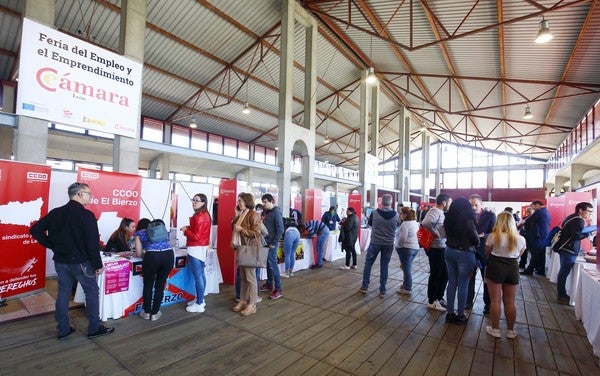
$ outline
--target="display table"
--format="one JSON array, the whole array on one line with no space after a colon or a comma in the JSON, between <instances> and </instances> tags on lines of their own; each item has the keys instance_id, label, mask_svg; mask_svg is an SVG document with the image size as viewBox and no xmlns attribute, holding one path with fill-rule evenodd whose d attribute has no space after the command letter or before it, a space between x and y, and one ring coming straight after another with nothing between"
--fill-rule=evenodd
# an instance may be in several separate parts
<instances>
[{"instance_id":1,"label":"display table","mask_svg":"<svg viewBox=\"0 0 600 376\"><path fill-rule=\"evenodd\" d=\"M584 256L579 256L567 278L565 285L566 290L571 299L570 304L575 306L578 292L578 287L581 271L585 269L595 269L595 264L587 263L583 257ZM560 254L553 252L550 265L548 265L548 277L551 283L557 283L557 276L560 269Z\"/></svg>"},{"instance_id":2,"label":"display table","mask_svg":"<svg viewBox=\"0 0 600 376\"><path fill-rule=\"evenodd\" d=\"M595 264L593 270L586 269L582 271L580 275L580 280L577 288L578 292L575 307L575 312L577 319L581 320L586 331L588 340L592 346L594 355L600 357L600 317L599 313L600 307L600 271L595 270Z\"/></svg>"},{"instance_id":3,"label":"display table","mask_svg":"<svg viewBox=\"0 0 600 376\"><path fill-rule=\"evenodd\" d=\"M345 257L345 253L342 250L341 244L342 243L338 242L339 230L335 230L330 232L329 236L325 243L324 250L323 258L328 261L333 261Z\"/></svg>"},{"instance_id":4,"label":"display table","mask_svg":"<svg viewBox=\"0 0 600 376\"><path fill-rule=\"evenodd\" d=\"M360 231L360 235L359 239L360 249L362 251L366 250L369 247L371 238L371 229L369 228L361 228Z\"/></svg>"},{"instance_id":5,"label":"display table","mask_svg":"<svg viewBox=\"0 0 600 376\"><path fill-rule=\"evenodd\" d=\"M104 266L117 265L127 260L130 264L128 282L124 291L111 292L112 287L107 288L107 271L97 278L100 291L100 317L103 322L110 318L117 319L138 312L142 309L143 300L142 296L143 282L141 270L142 259L135 257L128 259L116 256L102 258ZM162 305L166 305L194 299L195 294L195 288L191 272L187 267L186 250L175 250L175 265L168 278ZM205 269L206 281L205 295L213 293L219 293L219 284L223 282L216 250L212 249L208 251ZM74 302L85 302L85 294L78 283ZM114 279L109 276L112 285Z\"/></svg>"}]
</instances>

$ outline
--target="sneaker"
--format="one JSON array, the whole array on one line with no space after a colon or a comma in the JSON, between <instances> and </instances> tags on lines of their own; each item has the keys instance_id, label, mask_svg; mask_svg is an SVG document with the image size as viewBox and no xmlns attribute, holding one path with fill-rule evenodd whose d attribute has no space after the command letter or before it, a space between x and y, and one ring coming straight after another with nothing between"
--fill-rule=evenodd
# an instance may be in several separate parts
<instances>
[{"instance_id":1,"label":"sneaker","mask_svg":"<svg viewBox=\"0 0 600 376\"><path fill-rule=\"evenodd\" d=\"M384 298L386 297L386 293L384 292L380 292L379 295L380 298Z\"/></svg>"},{"instance_id":2,"label":"sneaker","mask_svg":"<svg viewBox=\"0 0 600 376\"><path fill-rule=\"evenodd\" d=\"M570 297L568 296L564 296L566 297L558 297L557 300L558 303L566 305L570 305Z\"/></svg>"},{"instance_id":3,"label":"sneaker","mask_svg":"<svg viewBox=\"0 0 600 376\"><path fill-rule=\"evenodd\" d=\"M351 268L348 266L340 266L339 269L344 270L348 270Z\"/></svg>"},{"instance_id":4,"label":"sneaker","mask_svg":"<svg viewBox=\"0 0 600 376\"><path fill-rule=\"evenodd\" d=\"M235 301L238 302L240 301L240 298L239 297L235 297Z\"/></svg>"},{"instance_id":5,"label":"sneaker","mask_svg":"<svg viewBox=\"0 0 600 376\"><path fill-rule=\"evenodd\" d=\"M158 320L161 316L162 315L161 311L159 311L155 314L152 314L151 316L151 320L154 321Z\"/></svg>"},{"instance_id":6,"label":"sneaker","mask_svg":"<svg viewBox=\"0 0 600 376\"><path fill-rule=\"evenodd\" d=\"M405 290L404 288L400 288L397 292L398 294L403 295L409 295L409 296L413 293L409 290Z\"/></svg>"},{"instance_id":7,"label":"sneaker","mask_svg":"<svg viewBox=\"0 0 600 376\"><path fill-rule=\"evenodd\" d=\"M447 304L445 300L446 299L441 298L443 299L439 299L438 301L441 306L445 308L447 308Z\"/></svg>"},{"instance_id":8,"label":"sneaker","mask_svg":"<svg viewBox=\"0 0 600 376\"><path fill-rule=\"evenodd\" d=\"M499 329L497 328L493 328L493 327L488 325L487 327L486 325L486 332L493 337L497 338L501 338L501 334Z\"/></svg>"},{"instance_id":9,"label":"sneaker","mask_svg":"<svg viewBox=\"0 0 600 376\"><path fill-rule=\"evenodd\" d=\"M91 339L102 336L111 334L114 330L114 327L106 327L102 325L100 325L96 332L92 333L93 334L88 334L88 338Z\"/></svg>"},{"instance_id":10,"label":"sneaker","mask_svg":"<svg viewBox=\"0 0 600 376\"><path fill-rule=\"evenodd\" d=\"M67 337L76 331L76 328L71 326L70 325L69 330L66 334L60 335L57 336L58 340L63 340L67 339Z\"/></svg>"},{"instance_id":11,"label":"sneaker","mask_svg":"<svg viewBox=\"0 0 600 376\"><path fill-rule=\"evenodd\" d=\"M186 307L186 311L192 313L201 313L205 312L205 306L202 304L193 304Z\"/></svg>"},{"instance_id":12,"label":"sneaker","mask_svg":"<svg viewBox=\"0 0 600 376\"><path fill-rule=\"evenodd\" d=\"M294 275L294 273L293 272L289 272L288 275L289 277L293 277Z\"/></svg>"},{"instance_id":13,"label":"sneaker","mask_svg":"<svg viewBox=\"0 0 600 376\"><path fill-rule=\"evenodd\" d=\"M273 290L269 297L270 299L275 300L281 298L283 296L281 290Z\"/></svg>"},{"instance_id":14,"label":"sneaker","mask_svg":"<svg viewBox=\"0 0 600 376\"><path fill-rule=\"evenodd\" d=\"M289 278L289 273L282 273L279 275L283 278Z\"/></svg>"},{"instance_id":15,"label":"sneaker","mask_svg":"<svg viewBox=\"0 0 600 376\"><path fill-rule=\"evenodd\" d=\"M460 315L456 315L453 320L452 323L458 325L464 325L467 323L468 319L464 314Z\"/></svg>"},{"instance_id":16,"label":"sneaker","mask_svg":"<svg viewBox=\"0 0 600 376\"><path fill-rule=\"evenodd\" d=\"M368 290L364 288L361 287L358 291L363 294L367 294L368 292Z\"/></svg>"},{"instance_id":17,"label":"sneaker","mask_svg":"<svg viewBox=\"0 0 600 376\"><path fill-rule=\"evenodd\" d=\"M428 308L431 309L443 312L447 311L445 307L443 307L439 301L434 301L434 302L427 305Z\"/></svg>"},{"instance_id":18,"label":"sneaker","mask_svg":"<svg viewBox=\"0 0 600 376\"><path fill-rule=\"evenodd\" d=\"M355 265L353 265L349 268L353 269L357 269L357 266Z\"/></svg>"},{"instance_id":19,"label":"sneaker","mask_svg":"<svg viewBox=\"0 0 600 376\"><path fill-rule=\"evenodd\" d=\"M265 283L259 288L259 292L271 292L273 289L271 285Z\"/></svg>"},{"instance_id":20,"label":"sneaker","mask_svg":"<svg viewBox=\"0 0 600 376\"><path fill-rule=\"evenodd\" d=\"M143 309L139 314L139 315L142 319L149 320L150 318L150 314L145 312Z\"/></svg>"},{"instance_id":21,"label":"sneaker","mask_svg":"<svg viewBox=\"0 0 600 376\"><path fill-rule=\"evenodd\" d=\"M456 314L454 313L447 313L445 318L445 322L448 323L453 323L456 318Z\"/></svg>"},{"instance_id":22,"label":"sneaker","mask_svg":"<svg viewBox=\"0 0 600 376\"><path fill-rule=\"evenodd\" d=\"M312 269L318 269L322 268L322 265L316 264L313 265L309 268Z\"/></svg>"},{"instance_id":23,"label":"sneaker","mask_svg":"<svg viewBox=\"0 0 600 376\"><path fill-rule=\"evenodd\" d=\"M517 334L515 330L508 330L507 333L506 337L509 339L513 339L517 337Z\"/></svg>"},{"instance_id":24,"label":"sneaker","mask_svg":"<svg viewBox=\"0 0 600 376\"><path fill-rule=\"evenodd\" d=\"M258 303L262 302L263 298L262 300L262 297L258 296L256 302Z\"/></svg>"}]
</instances>

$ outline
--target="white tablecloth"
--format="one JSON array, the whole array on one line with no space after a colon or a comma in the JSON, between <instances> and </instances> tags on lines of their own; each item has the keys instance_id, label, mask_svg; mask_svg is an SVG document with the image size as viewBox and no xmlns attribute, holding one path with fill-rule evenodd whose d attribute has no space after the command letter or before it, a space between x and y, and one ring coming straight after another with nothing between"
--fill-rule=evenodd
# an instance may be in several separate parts
<instances>
[{"instance_id":1,"label":"white tablecloth","mask_svg":"<svg viewBox=\"0 0 600 376\"><path fill-rule=\"evenodd\" d=\"M570 304L575 306L578 293L578 286L580 278L580 274L583 269L595 269L595 264L587 263L583 257L579 255L570 273L567 278L565 286L567 294L571 297ZM548 270L548 277L550 282L557 283L557 276L560 269L560 255L554 251L552 255L552 260Z\"/></svg>"},{"instance_id":2,"label":"white tablecloth","mask_svg":"<svg viewBox=\"0 0 600 376\"><path fill-rule=\"evenodd\" d=\"M369 246L371 238L371 229L369 228L361 228L360 232L360 236L359 240L360 244L360 250L365 251Z\"/></svg>"},{"instance_id":3,"label":"white tablecloth","mask_svg":"<svg viewBox=\"0 0 600 376\"><path fill-rule=\"evenodd\" d=\"M341 244L338 241L339 230L335 230L330 232L329 236L325 243L324 249L324 253L323 258L328 261L333 261L345 257L345 253L342 250Z\"/></svg>"},{"instance_id":4,"label":"white tablecloth","mask_svg":"<svg viewBox=\"0 0 600 376\"><path fill-rule=\"evenodd\" d=\"M581 320L586 331L588 340L592 346L594 355L600 356L600 316L599 312L600 308L600 271L595 270L595 265L593 270L584 270L580 275L580 281L578 285L578 298L576 302L575 309L576 317Z\"/></svg>"},{"instance_id":5,"label":"white tablecloth","mask_svg":"<svg viewBox=\"0 0 600 376\"><path fill-rule=\"evenodd\" d=\"M133 275L130 271L129 286L127 291L119 292L105 295L105 273L97 277L100 293L100 317L103 322L110 318L115 319L123 317L141 310L143 301L142 297L143 281L141 274ZM191 300L195 295L195 289L192 275L186 263L186 267L172 270L168 278L162 305L166 305ZM212 249L207 253L205 272L206 276L206 284L205 295L213 293L219 293L219 284L223 282L216 250ZM74 300L76 302L85 302L85 295L80 285L78 284ZM114 256L103 258L103 263L124 259ZM141 263L142 259L133 257L129 261L135 266ZM178 249L175 253L176 258L186 256L186 252Z\"/></svg>"}]
</instances>

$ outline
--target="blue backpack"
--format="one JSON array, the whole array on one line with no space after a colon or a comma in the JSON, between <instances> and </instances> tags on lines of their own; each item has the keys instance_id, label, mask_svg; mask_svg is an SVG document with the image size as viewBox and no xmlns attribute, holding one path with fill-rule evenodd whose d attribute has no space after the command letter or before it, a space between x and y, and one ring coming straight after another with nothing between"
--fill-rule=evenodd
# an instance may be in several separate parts
<instances>
[{"instance_id":1,"label":"blue backpack","mask_svg":"<svg viewBox=\"0 0 600 376\"><path fill-rule=\"evenodd\" d=\"M168 241L168 232L164 223L162 220L153 220L148 226L146 230L147 235L150 242L155 243L161 242Z\"/></svg>"}]
</instances>

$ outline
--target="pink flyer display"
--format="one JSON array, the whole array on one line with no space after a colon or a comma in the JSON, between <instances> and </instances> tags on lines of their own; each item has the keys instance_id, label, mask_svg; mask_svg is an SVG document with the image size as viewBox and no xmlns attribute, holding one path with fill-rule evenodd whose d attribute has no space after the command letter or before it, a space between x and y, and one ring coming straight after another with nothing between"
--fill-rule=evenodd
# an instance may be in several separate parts
<instances>
[{"instance_id":1,"label":"pink flyer display","mask_svg":"<svg viewBox=\"0 0 600 376\"><path fill-rule=\"evenodd\" d=\"M104 264L105 282L105 295L107 295L120 292L127 291L129 287L130 269L130 260L120 260L118 261L114 261L108 262Z\"/></svg>"}]
</instances>

